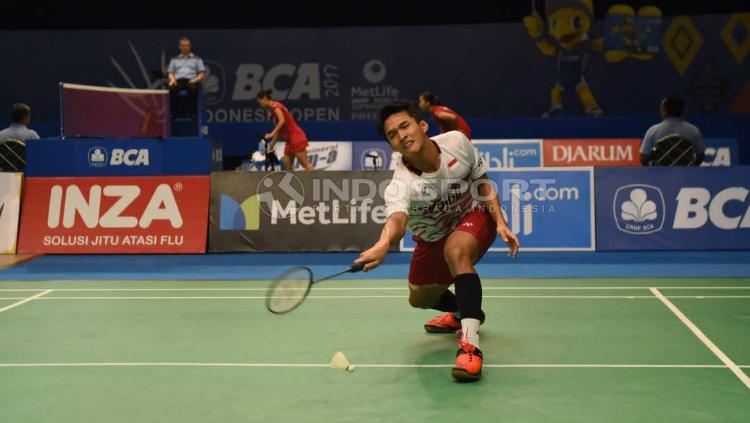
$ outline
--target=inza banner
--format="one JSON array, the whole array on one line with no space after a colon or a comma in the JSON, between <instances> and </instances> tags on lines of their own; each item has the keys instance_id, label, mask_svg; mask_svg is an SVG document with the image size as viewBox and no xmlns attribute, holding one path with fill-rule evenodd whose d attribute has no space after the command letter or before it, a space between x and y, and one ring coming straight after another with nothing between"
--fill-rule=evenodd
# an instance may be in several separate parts
<instances>
[{"instance_id":1,"label":"inza banner","mask_svg":"<svg viewBox=\"0 0 750 423\"><path fill-rule=\"evenodd\" d=\"M23 177L23 173L14 173L0 172L0 254L14 254L16 250L16 245L19 217L21 192Z\"/></svg>"},{"instance_id":2,"label":"inza banner","mask_svg":"<svg viewBox=\"0 0 750 423\"><path fill-rule=\"evenodd\" d=\"M41 177L68 176L139 176L162 175L208 175L213 170L220 170L222 165L221 142L215 139L207 138L172 138L164 140L154 139L126 139L103 138L99 139L42 139L26 145L27 153L26 176Z\"/></svg>"},{"instance_id":3,"label":"inza banner","mask_svg":"<svg viewBox=\"0 0 750 423\"><path fill-rule=\"evenodd\" d=\"M591 166L641 166L640 157L640 139L634 138L632 139L544 139L543 143L544 153L544 167Z\"/></svg>"},{"instance_id":4,"label":"inza banner","mask_svg":"<svg viewBox=\"0 0 750 423\"><path fill-rule=\"evenodd\" d=\"M498 191L501 205L507 222L519 239L522 251L570 251L595 250L593 172L591 168L566 168L564 169L524 169L488 172L487 176L495 185ZM415 246L411 233L407 233L401 244L402 251L412 251ZM498 237L490 251L506 251L507 247Z\"/></svg>"},{"instance_id":5,"label":"inza banner","mask_svg":"<svg viewBox=\"0 0 750 423\"><path fill-rule=\"evenodd\" d=\"M624 169L609 168L596 170L596 200L597 250L680 250L743 249L750 248L750 167L746 166L710 168L646 168Z\"/></svg>"},{"instance_id":6,"label":"inza banner","mask_svg":"<svg viewBox=\"0 0 750 423\"><path fill-rule=\"evenodd\" d=\"M69 254L92 253L205 253L210 176L201 176L38 178L27 178L23 205L18 252L23 253Z\"/></svg>"},{"instance_id":7,"label":"inza banner","mask_svg":"<svg viewBox=\"0 0 750 423\"><path fill-rule=\"evenodd\" d=\"M211 175L210 221L209 232L209 252L271 251L362 251L376 242L380 235L382 224L386 221L383 193L392 176L390 171L377 172L347 171L325 173L281 172L216 172Z\"/></svg>"}]
</instances>

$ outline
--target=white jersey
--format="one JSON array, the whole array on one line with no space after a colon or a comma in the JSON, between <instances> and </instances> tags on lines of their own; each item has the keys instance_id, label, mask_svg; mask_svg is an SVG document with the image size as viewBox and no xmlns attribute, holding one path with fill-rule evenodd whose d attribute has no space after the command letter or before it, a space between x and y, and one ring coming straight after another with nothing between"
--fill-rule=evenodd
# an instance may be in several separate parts
<instances>
[{"instance_id":1,"label":"white jersey","mask_svg":"<svg viewBox=\"0 0 750 423\"><path fill-rule=\"evenodd\" d=\"M433 137L430 142L434 141L440 151L440 168L432 173L422 173L398 159L392 180L385 191L385 203L388 217L397 212L405 212L408 216L407 228L422 240L432 242L442 239L452 231L461 219L478 204L471 196L471 182L478 179L485 174L488 168L466 136L458 131L451 131Z\"/></svg>"}]
</instances>

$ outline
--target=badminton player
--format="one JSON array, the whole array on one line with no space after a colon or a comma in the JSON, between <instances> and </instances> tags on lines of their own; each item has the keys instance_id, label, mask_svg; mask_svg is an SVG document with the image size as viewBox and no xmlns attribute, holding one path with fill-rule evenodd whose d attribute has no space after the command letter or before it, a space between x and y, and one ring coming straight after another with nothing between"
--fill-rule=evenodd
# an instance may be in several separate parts
<instances>
[{"instance_id":1,"label":"badminton player","mask_svg":"<svg viewBox=\"0 0 750 423\"><path fill-rule=\"evenodd\" d=\"M269 148L273 149L279 137L283 135L285 142L284 156L283 158L286 169L290 172L293 168L295 157L305 170L312 172L314 169L308 160L306 151L308 144L307 136L297 123L284 105L278 101L274 101L271 97L271 90L260 91L256 98L260 106L270 111L275 127L270 133L265 134L265 139L271 141Z\"/></svg>"},{"instance_id":2,"label":"badminton player","mask_svg":"<svg viewBox=\"0 0 750 423\"><path fill-rule=\"evenodd\" d=\"M441 104L440 98L429 92L422 92L419 97L419 106L421 110L430 114L440 129L441 133L457 130L461 132L471 140L471 129L465 120L457 113L453 110Z\"/></svg>"},{"instance_id":3,"label":"badminton player","mask_svg":"<svg viewBox=\"0 0 750 423\"><path fill-rule=\"evenodd\" d=\"M355 263L366 263L364 271L372 270L382 263L391 246L403 237L407 228L413 232L416 244L409 270L409 302L412 307L438 310L445 312L424 324L426 332L451 333L460 331L461 337L452 376L459 381L473 381L481 378L483 355L479 348L479 327L485 317L482 307L482 291L480 279L474 266L486 252L498 234L509 247L509 255L516 257L520 243L508 227L501 212L497 193L486 177L487 166L476 153L468 138L460 131L450 131L431 138L427 137L428 124L419 117L417 108L409 101L397 101L382 107L377 126L395 152L401 153L402 157L385 192L385 198L388 217L378 242L359 256ZM455 283L455 295L447 288Z\"/></svg>"}]
</instances>

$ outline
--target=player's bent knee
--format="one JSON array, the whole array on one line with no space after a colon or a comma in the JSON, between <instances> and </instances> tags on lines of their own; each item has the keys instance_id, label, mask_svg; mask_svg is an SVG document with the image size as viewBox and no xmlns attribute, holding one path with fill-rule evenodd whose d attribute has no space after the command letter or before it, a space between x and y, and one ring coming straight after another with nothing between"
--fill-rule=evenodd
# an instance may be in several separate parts
<instances>
[{"instance_id":1,"label":"player's bent knee","mask_svg":"<svg viewBox=\"0 0 750 423\"><path fill-rule=\"evenodd\" d=\"M444 252L444 258L446 262L451 269L459 268L472 265L471 253L468 249L460 248L446 248Z\"/></svg>"}]
</instances>

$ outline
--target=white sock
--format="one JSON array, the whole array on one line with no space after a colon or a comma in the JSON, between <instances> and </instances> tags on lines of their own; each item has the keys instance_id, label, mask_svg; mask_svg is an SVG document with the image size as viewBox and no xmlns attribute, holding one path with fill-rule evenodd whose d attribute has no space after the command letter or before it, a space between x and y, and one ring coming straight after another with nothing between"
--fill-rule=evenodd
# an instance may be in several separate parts
<instances>
[{"instance_id":1,"label":"white sock","mask_svg":"<svg viewBox=\"0 0 750 423\"><path fill-rule=\"evenodd\" d=\"M479 348L479 336L478 332L480 327L480 322L478 319L468 318L462 318L461 322L463 334L463 338L462 340L471 344L478 348Z\"/></svg>"}]
</instances>

